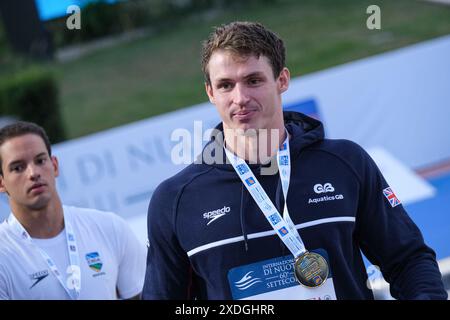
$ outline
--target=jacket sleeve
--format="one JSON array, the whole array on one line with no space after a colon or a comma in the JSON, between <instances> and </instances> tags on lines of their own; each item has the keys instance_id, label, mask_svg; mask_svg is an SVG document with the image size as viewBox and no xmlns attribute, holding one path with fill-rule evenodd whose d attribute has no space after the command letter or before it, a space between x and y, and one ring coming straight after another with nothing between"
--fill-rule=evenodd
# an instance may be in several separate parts
<instances>
[{"instance_id":1,"label":"jacket sleeve","mask_svg":"<svg viewBox=\"0 0 450 320\"><path fill-rule=\"evenodd\" d=\"M357 146L359 150L359 161L358 168L361 184L356 222L356 236L363 252L371 262L379 267L386 281L390 283L391 295L397 299L447 299L447 293L444 289L442 277L437 264L435 252L425 244L421 232L408 215L401 204L391 204L382 191L389 187L383 176L373 160L361 147Z\"/></svg>"},{"instance_id":2,"label":"jacket sleeve","mask_svg":"<svg viewBox=\"0 0 450 320\"><path fill-rule=\"evenodd\" d=\"M154 300L164 300L172 299L181 300L190 299L192 296L191 276L192 274L189 260L186 253L180 245L176 233L176 209L177 195L178 191L165 181L156 189L149 204L148 213L148 234L149 244L147 258L147 265L142 297L143 299Z\"/></svg>"}]
</instances>

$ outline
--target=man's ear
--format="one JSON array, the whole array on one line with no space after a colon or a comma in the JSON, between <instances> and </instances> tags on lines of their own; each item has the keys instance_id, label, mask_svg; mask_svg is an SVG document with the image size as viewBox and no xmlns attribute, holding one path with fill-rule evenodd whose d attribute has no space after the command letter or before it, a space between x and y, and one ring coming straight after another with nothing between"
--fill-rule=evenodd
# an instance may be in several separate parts
<instances>
[{"instance_id":1,"label":"man's ear","mask_svg":"<svg viewBox=\"0 0 450 320\"><path fill-rule=\"evenodd\" d=\"M58 177L59 175L59 164L57 158L55 156L51 156L51 158L52 164L54 169L55 177Z\"/></svg>"},{"instance_id":2,"label":"man's ear","mask_svg":"<svg viewBox=\"0 0 450 320\"><path fill-rule=\"evenodd\" d=\"M0 192L3 193L7 193L7 191L4 185L4 179L3 174L0 174Z\"/></svg>"},{"instance_id":3,"label":"man's ear","mask_svg":"<svg viewBox=\"0 0 450 320\"><path fill-rule=\"evenodd\" d=\"M280 94L284 92L288 89L290 80L290 74L289 70L285 67L280 73L280 74L277 80L279 92Z\"/></svg>"},{"instance_id":4,"label":"man's ear","mask_svg":"<svg viewBox=\"0 0 450 320\"><path fill-rule=\"evenodd\" d=\"M207 82L205 82L205 90L208 96L210 102L215 105L215 101L213 89L211 84Z\"/></svg>"},{"instance_id":5,"label":"man's ear","mask_svg":"<svg viewBox=\"0 0 450 320\"><path fill-rule=\"evenodd\" d=\"M4 184L4 178L3 173L4 175L3 167L2 169L1 167L2 171L0 174L0 192L3 193L7 193L7 191ZM2 160L0 164L1 166L3 165L3 161Z\"/></svg>"}]
</instances>

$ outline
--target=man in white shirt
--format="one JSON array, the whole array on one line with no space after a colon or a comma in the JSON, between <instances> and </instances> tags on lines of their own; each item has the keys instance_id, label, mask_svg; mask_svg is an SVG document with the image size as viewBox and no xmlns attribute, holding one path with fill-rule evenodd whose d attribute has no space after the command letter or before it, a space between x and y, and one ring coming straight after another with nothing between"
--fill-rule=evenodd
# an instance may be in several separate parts
<instances>
[{"instance_id":1,"label":"man in white shirt","mask_svg":"<svg viewBox=\"0 0 450 320\"><path fill-rule=\"evenodd\" d=\"M0 225L0 299L124 299L139 298L143 284L145 269L145 247L141 244L123 219L112 213L66 206L62 205L56 187L56 178L58 174L58 161L51 153L50 142L44 130L35 124L26 122L18 122L0 129L0 191L8 195L10 207L12 212L8 219Z\"/></svg>"}]
</instances>

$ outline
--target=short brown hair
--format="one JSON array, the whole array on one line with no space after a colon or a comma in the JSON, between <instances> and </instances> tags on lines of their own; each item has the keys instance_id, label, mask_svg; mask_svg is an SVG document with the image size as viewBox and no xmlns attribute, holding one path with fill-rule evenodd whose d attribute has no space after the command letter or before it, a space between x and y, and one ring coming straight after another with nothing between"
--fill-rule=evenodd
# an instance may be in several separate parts
<instances>
[{"instance_id":1,"label":"short brown hair","mask_svg":"<svg viewBox=\"0 0 450 320\"><path fill-rule=\"evenodd\" d=\"M48 137L44 129L38 125L34 123L22 121L19 121L8 125L0 129L0 147L8 140L16 137L21 136L28 134L34 134L42 138L44 142L48 152L49 156L51 156L51 145ZM3 175L2 166L2 160L0 154L0 175Z\"/></svg>"},{"instance_id":2,"label":"short brown hair","mask_svg":"<svg viewBox=\"0 0 450 320\"><path fill-rule=\"evenodd\" d=\"M216 27L207 40L203 41L202 56L202 69L206 82L210 85L210 77L208 69L208 63L214 51L222 49L230 51L240 56L249 56L253 55L258 58L262 55L268 58L272 68L275 79L280 74L285 65L285 49L283 41L273 32L265 28L262 24L253 22L240 22L238 21Z\"/></svg>"}]
</instances>

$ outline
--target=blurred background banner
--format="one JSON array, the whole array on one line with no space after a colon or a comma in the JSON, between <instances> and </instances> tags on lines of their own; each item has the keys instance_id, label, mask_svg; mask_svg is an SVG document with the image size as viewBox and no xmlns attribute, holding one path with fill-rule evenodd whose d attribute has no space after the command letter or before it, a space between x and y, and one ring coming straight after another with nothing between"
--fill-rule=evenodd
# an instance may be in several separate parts
<instances>
[{"instance_id":1,"label":"blurred background banner","mask_svg":"<svg viewBox=\"0 0 450 320\"><path fill-rule=\"evenodd\" d=\"M438 39L425 42L329 69L300 77L291 82L290 89L284 97L286 103L310 97L315 97L325 124L325 129L330 138L347 138L355 141L366 147L382 146L408 166L412 168L418 169L450 159L450 132L449 128L450 110L450 35Z\"/></svg>"}]
</instances>

